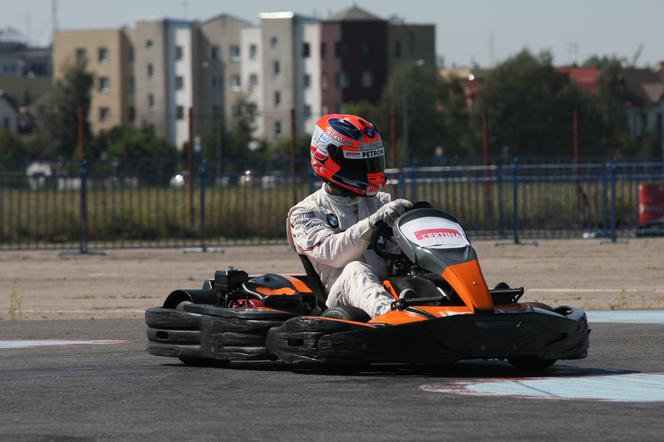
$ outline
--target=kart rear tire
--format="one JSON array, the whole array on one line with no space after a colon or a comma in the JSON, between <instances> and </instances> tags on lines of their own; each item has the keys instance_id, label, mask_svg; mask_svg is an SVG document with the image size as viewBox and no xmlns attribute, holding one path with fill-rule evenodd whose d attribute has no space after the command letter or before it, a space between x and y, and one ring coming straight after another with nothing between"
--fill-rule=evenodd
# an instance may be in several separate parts
<instances>
[{"instance_id":1,"label":"kart rear tire","mask_svg":"<svg viewBox=\"0 0 664 442\"><path fill-rule=\"evenodd\" d=\"M527 356L522 356L520 357L516 357L508 358L508 360L511 364L517 368L528 371L540 371L545 370L553 365L558 361L555 359L542 359L537 357Z\"/></svg>"},{"instance_id":2,"label":"kart rear tire","mask_svg":"<svg viewBox=\"0 0 664 442\"><path fill-rule=\"evenodd\" d=\"M157 307L145 309L145 319L147 326L155 329L172 330L198 330L200 327L200 315L180 310Z\"/></svg>"}]
</instances>

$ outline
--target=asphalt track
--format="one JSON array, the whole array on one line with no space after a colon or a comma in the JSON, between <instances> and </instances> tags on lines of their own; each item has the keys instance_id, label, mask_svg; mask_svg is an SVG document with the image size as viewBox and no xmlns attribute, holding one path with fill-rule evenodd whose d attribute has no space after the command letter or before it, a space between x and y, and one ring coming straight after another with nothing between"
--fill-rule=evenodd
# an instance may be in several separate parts
<instances>
[{"instance_id":1,"label":"asphalt track","mask_svg":"<svg viewBox=\"0 0 664 442\"><path fill-rule=\"evenodd\" d=\"M664 396L658 375L664 372L664 324L592 323L590 358L559 363L545 375L519 371L502 362L461 363L449 369L437 372L390 367L361 374L293 372L275 363L238 364L229 368L204 368L183 366L177 360L150 356L145 351L144 324L139 320L84 320L76 321L0 321L0 413L0 441L175 440L486 440L662 440L664 429ZM577 391L578 399L556 399L557 395L538 388L536 382L567 385L578 380L592 380L589 391ZM646 397L635 394L630 401L592 400L594 388L630 394L641 388ZM23 342L27 340L105 340L96 344L63 346L64 342ZM531 389L532 395L510 390L513 383ZM53 345L23 348L19 345Z\"/></svg>"}]
</instances>

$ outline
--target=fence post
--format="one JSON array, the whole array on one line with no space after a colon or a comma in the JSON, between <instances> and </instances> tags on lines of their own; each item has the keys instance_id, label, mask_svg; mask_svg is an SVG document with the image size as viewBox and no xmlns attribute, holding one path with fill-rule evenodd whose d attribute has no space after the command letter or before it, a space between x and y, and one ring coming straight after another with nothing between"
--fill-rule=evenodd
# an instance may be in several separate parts
<instances>
[{"instance_id":1,"label":"fence post","mask_svg":"<svg viewBox=\"0 0 664 442\"><path fill-rule=\"evenodd\" d=\"M206 250L205 239L205 196L206 180L207 164L205 159L203 158L200 163L199 168L200 199L199 205L200 207L199 233L200 237L200 246L203 252Z\"/></svg>"},{"instance_id":2,"label":"fence post","mask_svg":"<svg viewBox=\"0 0 664 442\"><path fill-rule=\"evenodd\" d=\"M513 201L513 240L515 244L519 244L518 229L518 158L515 157L512 164L512 188L513 193L512 197Z\"/></svg>"},{"instance_id":3,"label":"fence post","mask_svg":"<svg viewBox=\"0 0 664 442\"><path fill-rule=\"evenodd\" d=\"M602 173L602 198L603 202L602 207L602 236L605 236L608 230L608 173L607 166L605 163Z\"/></svg>"},{"instance_id":4,"label":"fence post","mask_svg":"<svg viewBox=\"0 0 664 442\"><path fill-rule=\"evenodd\" d=\"M411 176L411 198L410 198L413 202L417 201L417 183L416 179L417 175L417 160L413 160L411 163L410 178Z\"/></svg>"},{"instance_id":5,"label":"fence post","mask_svg":"<svg viewBox=\"0 0 664 442\"><path fill-rule=\"evenodd\" d=\"M87 166L87 160L82 159L80 163L79 174L80 179L79 206L79 215L80 237L79 253L86 254L88 250L87 242L88 228L87 197L87 177L88 173Z\"/></svg>"},{"instance_id":6,"label":"fence post","mask_svg":"<svg viewBox=\"0 0 664 442\"><path fill-rule=\"evenodd\" d=\"M498 227L499 231L499 235L501 239L505 237L504 215L503 210L504 210L503 189L503 166L501 162L497 169L498 200L498 219L499 225Z\"/></svg>"},{"instance_id":7,"label":"fence post","mask_svg":"<svg viewBox=\"0 0 664 442\"><path fill-rule=\"evenodd\" d=\"M617 211L616 202L617 197L616 193L617 181L617 168L615 160L610 163L611 194L611 232L610 236L611 242L615 243L617 239L617 228L616 224L617 220L616 211Z\"/></svg>"}]
</instances>

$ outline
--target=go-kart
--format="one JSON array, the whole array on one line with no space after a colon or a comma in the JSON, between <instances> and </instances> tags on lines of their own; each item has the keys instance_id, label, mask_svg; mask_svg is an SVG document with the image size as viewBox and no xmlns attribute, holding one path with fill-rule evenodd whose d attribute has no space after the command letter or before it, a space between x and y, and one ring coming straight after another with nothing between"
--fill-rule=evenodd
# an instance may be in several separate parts
<instances>
[{"instance_id":1,"label":"go-kart","mask_svg":"<svg viewBox=\"0 0 664 442\"><path fill-rule=\"evenodd\" d=\"M172 292L161 307L146 309L148 352L154 355L176 357L188 364L216 364L242 360L280 360L296 366L345 366L386 363L429 364L449 364L466 359L506 359L519 368L531 370L545 369L560 359L578 359L586 357L589 343L589 331L585 311L565 305L555 308L536 302L518 302L525 290L501 283L492 289L488 288L479 265L476 253L464 231L455 218L426 204L416 204L415 208L398 218L391 229L384 224L374 236L371 247L387 261L389 275L384 281L384 287L394 298L391 311L372 319L361 309L350 307L325 308L325 289L308 259L301 256L306 271L305 275L286 275L268 274L250 277L246 272L230 268L216 272L213 280L205 281L201 289L183 289Z\"/></svg>"}]
</instances>

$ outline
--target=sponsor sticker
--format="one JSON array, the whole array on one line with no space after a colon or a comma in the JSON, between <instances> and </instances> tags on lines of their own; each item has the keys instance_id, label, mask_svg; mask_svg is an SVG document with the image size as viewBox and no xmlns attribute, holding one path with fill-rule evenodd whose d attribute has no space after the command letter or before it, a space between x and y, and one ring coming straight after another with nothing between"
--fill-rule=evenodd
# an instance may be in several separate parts
<instances>
[{"instance_id":1,"label":"sponsor sticker","mask_svg":"<svg viewBox=\"0 0 664 442\"><path fill-rule=\"evenodd\" d=\"M418 240L428 239L435 238L455 238L461 236L461 232L456 229L452 228L434 228L430 229L426 229L415 231L415 235Z\"/></svg>"},{"instance_id":2,"label":"sponsor sticker","mask_svg":"<svg viewBox=\"0 0 664 442\"><path fill-rule=\"evenodd\" d=\"M350 151L344 150L343 152L344 158L353 159L366 159L379 157L384 156L384 148L377 149L368 151Z\"/></svg>"},{"instance_id":3,"label":"sponsor sticker","mask_svg":"<svg viewBox=\"0 0 664 442\"><path fill-rule=\"evenodd\" d=\"M410 241L422 247L439 249L458 248L470 245L460 225L448 219L439 217L426 216L404 223L400 228L406 238Z\"/></svg>"},{"instance_id":4,"label":"sponsor sticker","mask_svg":"<svg viewBox=\"0 0 664 442\"><path fill-rule=\"evenodd\" d=\"M292 221L293 224L297 223L301 223L314 218L316 217L315 212L311 211L312 212L307 212L295 215Z\"/></svg>"}]
</instances>

